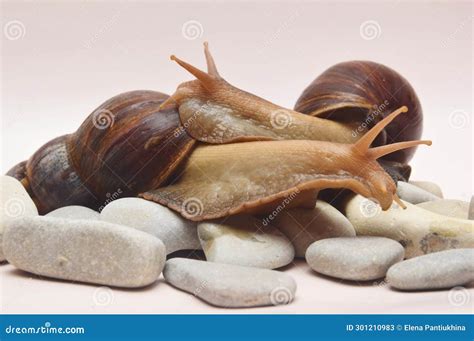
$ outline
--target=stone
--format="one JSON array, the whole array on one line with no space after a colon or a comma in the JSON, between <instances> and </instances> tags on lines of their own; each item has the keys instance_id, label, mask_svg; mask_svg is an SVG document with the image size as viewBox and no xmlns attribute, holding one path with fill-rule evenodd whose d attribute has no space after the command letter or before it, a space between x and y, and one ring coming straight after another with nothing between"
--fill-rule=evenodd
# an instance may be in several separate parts
<instances>
[{"instance_id":1,"label":"stone","mask_svg":"<svg viewBox=\"0 0 474 341\"><path fill-rule=\"evenodd\" d=\"M390 286L402 290L422 290L451 288L468 284L474 281L474 249L453 249L429 254L407 260L394 265L389 269L386 279Z\"/></svg>"},{"instance_id":2,"label":"stone","mask_svg":"<svg viewBox=\"0 0 474 341\"><path fill-rule=\"evenodd\" d=\"M418 204L416 206L438 214L461 219L468 219L469 203L460 200L446 199L441 199L443 200L430 201Z\"/></svg>"},{"instance_id":3,"label":"stone","mask_svg":"<svg viewBox=\"0 0 474 341\"><path fill-rule=\"evenodd\" d=\"M86 219L99 220L100 216L99 212L93 210L87 207L81 206L74 205L70 206L65 206L52 211L46 214L45 216L58 218L73 219Z\"/></svg>"},{"instance_id":4,"label":"stone","mask_svg":"<svg viewBox=\"0 0 474 341\"><path fill-rule=\"evenodd\" d=\"M181 258L174 258L167 261L163 274L166 282L180 289L192 294L213 305L226 308L249 307L288 304L295 298L296 284L293 278L286 274L279 271L234 265Z\"/></svg>"},{"instance_id":5,"label":"stone","mask_svg":"<svg viewBox=\"0 0 474 341\"><path fill-rule=\"evenodd\" d=\"M370 200L359 195L347 196L343 205L342 210L355 229L357 235L381 236L396 240L405 247L405 258L410 258L434 252L456 248L469 248L474 247L474 221L463 219L459 219L437 214L412 204L404 202L407 208L403 209L395 203L386 211L382 211L378 205L373 204Z\"/></svg>"},{"instance_id":6,"label":"stone","mask_svg":"<svg viewBox=\"0 0 474 341\"><path fill-rule=\"evenodd\" d=\"M443 199L425 190L411 184L402 181L398 181L397 186L397 194L401 199L413 204L418 204L423 202L439 200Z\"/></svg>"},{"instance_id":7,"label":"stone","mask_svg":"<svg viewBox=\"0 0 474 341\"><path fill-rule=\"evenodd\" d=\"M441 189L440 186L435 183L428 181L409 181L408 183L413 185L433 194L434 195L440 198L443 198L443 194Z\"/></svg>"},{"instance_id":8,"label":"stone","mask_svg":"<svg viewBox=\"0 0 474 341\"><path fill-rule=\"evenodd\" d=\"M325 239L314 242L308 249L306 253L306 260L309 266L315 271L322 274L333 277L348 280L361 281L374 280L384 277L388 269L394 264L404 259L404 249L400 244L390 239L381 237L342 237Z\"/></svg>"},{"instance_id":9,"label":"stone","mask_svg":"<svg viewBox=\"0 0 474 341\"><path fill-rule=\"evenodd\" d=\"M300 208L295 208L282 211L270 222L275 226L291 241L295 249L295 253L297 257L305 257L306 250L315 241L327 238L338 237L352 237L356 235L353 227L346 217L335 208L324 201L318 200L314 209Z\"/></svg>"},{"instance_id":10,"label":"stone","mask_svg":"<svg viewBox=\"0 0 474 341\"><path fill-rule=\"evenodd\" d=\"M0 262L4 262L5 258L3 252L2 243L4 227L10 220L26 216L38 216L38 211L33 201L21 183L21 182L14 178L9 176L0 176Z\"/></svg>"},{"instance_id":11,"label":"stone","mask_svg":"<svg viewBox=\"0 0 474 341\"><path fill-rule=\"evenodd\" d=\"M96 220L77 220L39 216L21 218L10 221L5 227L3 245L6 259L17 268L38 275L66 280L129 288L146 286L156 281L162 271L166 258L164 245L159 239L146 233L131 228Z\"/></svg>"},{"instance_id":12,"label":"stone","mask_svg":"<svg viewBox=\"0 0 474 341\"><path fill-rule=\"evenodd\" d=\"M100 216L101 220L134 228L153 235L162 240L166 247L167 254L180 250L192 250L201 249L200 243L197 234L197 228L196 223L185 219L168 208L153 202L139 198L123 198L114 201L107 205L101 212Z\"/></svg>"},{"instance_id":13,"label":"stone","mask_svg":"<svg viewBox=\"0 0 474 341\"><path fill-rule=\"evenodd\" d=\"M271 269L278 268L287 265L294 259L295 251L293 246L289 240L275 227L270 225L264 226L260 220L251 216L245 215L227 217L223 222L212 221L202 222L198 224L198 235L207 260L213 262L232 264Z\"/></svg>"}]
</instances>

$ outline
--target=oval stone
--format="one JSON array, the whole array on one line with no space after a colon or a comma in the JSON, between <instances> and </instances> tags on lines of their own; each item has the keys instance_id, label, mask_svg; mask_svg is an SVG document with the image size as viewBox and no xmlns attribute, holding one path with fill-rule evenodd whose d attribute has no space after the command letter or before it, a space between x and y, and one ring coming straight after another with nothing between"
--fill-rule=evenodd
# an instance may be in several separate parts
<instances>
[{"instance_id":1,"label":"oval stone","mask_svg":"<svg viewBox=\"0 0 474 341\"><path fill-rule=\"evenodd\" d=\"M52 211L44 216L59 218L72 219L88 219L97 220L101 218L99 212L93 210L87 207L74 205L69 206L65 206Z\"/></svg>"},{"instance_id":2,"label":"oval stone","mask_svg":"<svg viewBox=\"0 0 474 341\"><path fill-rule=\"evenodd\" d=\"M314 270L325 275L337 278L349 280L364 281L378 279L384 277L388 269L394 264L402 260L404 256L404 249L399 243L390 239L381 237L345 237L343 238L334 238L326 239L314 242L308 249L306 253L306 260L310 267Z\"/></svg>"},{"instance_id":3,"label":"oval stone","mask_svg":"<svg viewBox=\"0 0 474 341\"><path fill-rule=\"evenodd\" d=\"M66 280L77 281L121 287L140 287L148 285L156 281L163 268L166 258L164 245L159 239L143 232L119 225L93 220L74 220L39 216L15 219L9 222L5 227L3 244L5 256L9 262L19 269L39 275Z\"/></svg>"}]
</instances>

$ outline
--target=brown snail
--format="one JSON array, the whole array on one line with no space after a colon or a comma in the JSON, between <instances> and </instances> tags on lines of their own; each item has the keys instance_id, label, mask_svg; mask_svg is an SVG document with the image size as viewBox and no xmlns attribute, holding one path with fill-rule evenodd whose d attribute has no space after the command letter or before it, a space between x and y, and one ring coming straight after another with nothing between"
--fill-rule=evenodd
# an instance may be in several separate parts
<instances>
[{"instance_id":1,"label":"brown snail","mask_svg":"<svg viewBox=\"0 0 474 341\"><path fill-rule=\"evenodd\" d=\"M421 137L423 122L422 110L420 102L413 88L405 78L395 71L384 65L368 61L350 61L336 64L325 71L314 80L303 92L295 104L296 111L316 117L324 118L347 124L359 121L357 128L352 130L351 134L356 136L361 135L369 128L403 105L408 107L408 113L399 117L383 130L373 145L381 145L409 140L415 140ZM412 157L416 148L410 148L387 155L382 159L399 162L405 165Z\"/></svg>"},{"instance_id":2,"label":"brown snail","mask_svg":"<svg viewBox=\"0 0 474 341\"><path fill-rule=\"evenodd\" d=\"M131 91L113 97L97 108L83 123L75 133L59 137L45 144L27 161L21 163L11 169L7 174L19 179L27 190L37 206L41 215L59 207L70 205L81 205L96 209L104 205L110 195L118 191L124 196L134 196L143 191L158 187L175 168L196 142L186 134L175 134L176 130L179 125L179 119L175 109L159 110L160 105L169 96L155 91Z\"/></svg>"},{"instance_id":3,"label":"brown snail","mask_svg":"<svg viewBox=\"0 0 474 341\"><path fill-rule=\"evenodd\" d=\"M298 189L298 198L292 201L293 206L310 206L315 203L317 191L327 188L348 188L363 195L377 198L385 210L393 200L398 200L394 192L395 184L375 160L382 155L429 141L414 141L369 149L370 144L389 122L406 108L401 109L381 122L362 138L350 135L350 125L310 116L283 108L234 87L220 77L206 45L205 49L208 67L208 74L174 57L177 62L196 76L197 80L183 83L172 97L153 91L133 91L116 96L103 104L90 115L75 133L57 138L43 146L27 161L15 166L8 174L20 179L43 213L65 205L83 205L96 209L102 206L109 194L120 189L124 196L135 196L143 192L142 197L167 205L193 220L202 220L243 212L264 213L289 192ZM211 183L199 174L199 168L205 168L213 176L221 174L236 157L239 171L228 173L225 184L217 179ZM192 197L201 201L204 207L199 214L188 214L182 207ZM96 120L103 113L112 121L103 130ZM274 123L275 114L283 115L289 124L279 125ZM274 154L273 162L260 164Z\"/></svg>"}]
</instances>

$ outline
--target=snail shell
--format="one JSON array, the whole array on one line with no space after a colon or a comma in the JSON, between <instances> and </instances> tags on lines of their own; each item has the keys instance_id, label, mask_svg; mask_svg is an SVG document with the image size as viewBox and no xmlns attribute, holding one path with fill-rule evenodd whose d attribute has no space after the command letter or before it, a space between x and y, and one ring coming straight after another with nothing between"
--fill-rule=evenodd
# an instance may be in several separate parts
<instances>
[{"instance_id":1,"label":"snail shell","mask_svg":"<svg viewBox=\"0 0 474 341\"><path fill-rule=\"evenodd\" d=\"M364 132L396 109L402 106L408 107L408 113L396 118L392 124L386 127L379 137L374 142L375 146L410 140L416 140L421 137L423 122L422 110L420 102L414 90L407 80L398 73L390 68L378 63L367 61L349 61L334 65L325 71L312 82L303 92L295 104L295 111L340 122L359 122L358 128L352 130L352 134L362 136ZM410 148L387 155L382 159L406 163L411 159L415 152L416 148Z\"/></svg>"},{"instance_id":2,"label":"snail shell","mask_svg":"<svg viewBox=\"0 0 474 341\"><path fill-rule=\"evenodd\" d=\"M45 144L27 161L19 164L11 169L7 174L21 180L37 205L39 212L43 214L60 207L73 204L86 206L97 210L104 206L110 196L117 192L122 196L134 196L143 191L157 187L168 178L184 157L191 151L195 141L187 135L181 127L177 111L172 108L160 110L159 107L168 96L159 92L141 90L123 93L108 100L91 113L75 133L59 137Z\"/></svg>"}]
</instances>

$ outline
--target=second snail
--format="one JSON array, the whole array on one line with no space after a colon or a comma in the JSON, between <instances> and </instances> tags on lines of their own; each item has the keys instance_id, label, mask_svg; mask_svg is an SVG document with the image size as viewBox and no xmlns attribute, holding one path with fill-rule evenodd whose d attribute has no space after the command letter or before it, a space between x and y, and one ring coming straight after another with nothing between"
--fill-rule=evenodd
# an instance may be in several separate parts
<instances>
[{"instance_id":1,"label":"second snail","mask_svg":"<svg viewBox=\"0 0 474 341\"><path fill-rule=\"evenodd\" d=\"M409 169L407 164L419 144L431 145L431 141L419 140L422 130L422 115L420 103L413 89L403 77L385 66L370 62L353 62L338 64L319 76L303 93L293 110L284 108L232 86L221 77L206 43L207 73L173 56L171 58L197 78L180 84L172 96L153 91L132 91L118 95L99 106L84 122L75 133L59 137L45 144L30 159L15 166L7 174L19 179L35 202L41 214L69 205L83 205L97 210L110 194L120 188L124 196L140 196L167 206L191 220L205 220L241 213L257 214L271 212L285 197L298 193L289 207L313 207L319 192L326 189L347 189L378 202L385 211L395 202L403 206L396 194L396 183L392 177L407 179L410 173L398 171ZM191 199L200 201L201 208L197 215L184 210L185 203ZM105 129L97 128L97 120L109 113L114 120ZM382 109L374 116L373 107L385 103ZM279 125L274 121L282 116L287 124Z\"/></svg>"}]
</instances>

